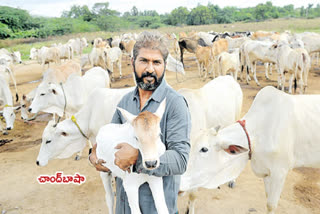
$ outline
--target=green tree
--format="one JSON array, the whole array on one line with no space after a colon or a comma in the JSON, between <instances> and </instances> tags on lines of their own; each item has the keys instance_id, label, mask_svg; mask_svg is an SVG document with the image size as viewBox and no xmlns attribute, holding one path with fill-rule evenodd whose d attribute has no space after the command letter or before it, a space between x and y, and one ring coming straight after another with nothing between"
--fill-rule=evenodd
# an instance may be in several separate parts
<instances>
[{"instance_id":1,"label":"green tree","mask_svg":"<svg viewBox=\"0 0 320 214\"><path fill-rule=\"evenodd\" d=\"M107 7L109 7L109 3L107 2L103 3L95 3L92 9L94 14L102 16L118 16L121 14L118 11L112 10Z\"/></svg>"},{"instance_id":2,"label":"green tree","mask_svg":"<svg viewBox=\"0 0 320 214\"><path fill-rule=\"evenodd\" d=\"M189 13L190 13L186 7L179 7L175 9L171 12L171 13L169 17L170 23L172 25L178 25L187 24L187 20Z\"/></svg>"},{"instance_id":3,"label":"green tree","mask_svg":"<svg viewBox=\"0 0 320 214\"><path fill-rule=\"evenodd\" d=\"M131 10L131 16L138 16L139 14L139 12L136 6L133 6Z\"/></svg>"},{"instance_id":4,"label":"green tree","mask_svg":"<svg viewBox=\"0 0 320 214\"><path fill-rule=\"evenodd\" d=\"M209 10L206 6L198 5L197 7L192 9L188 17L188 19L187 21L189 25L194 25L209 24L211 19L212 18Z\"/></svg>"}]
</instances>

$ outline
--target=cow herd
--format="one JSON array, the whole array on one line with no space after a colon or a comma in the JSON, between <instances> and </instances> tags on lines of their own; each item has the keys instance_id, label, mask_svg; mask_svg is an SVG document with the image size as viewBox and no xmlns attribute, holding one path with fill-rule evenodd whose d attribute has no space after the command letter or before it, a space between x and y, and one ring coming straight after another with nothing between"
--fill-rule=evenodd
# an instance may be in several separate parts
<instances>
[{"instance_id":1,"label":"cow herd","mask_svg":"<svg viewBox=\"0 0 320 214\"><path fill-rule=\"evenodd\" d=\"M175 34L163 34L167 39L170 52L167 61L167 70L183 74L188 65L183 62L184 50L195 54L200 79L206 79L212 73L213 79L199 89L181 89L177 91L187 99L192 121L192 127L190 135L191 149L187 171L181 177L181 191L194 191L201 187L212 189L237 178L249 160L255 174L264 179L267 201L267 210L270 214L275 212L288 171L294 168L303 166L312 167L320 167L319 150L320 136L317 131L320 127L319 121L316 117L320 112L320 95L291 95L284 93L285 75L289 75L289 93L293 93L293 86L302 93L306 91L309 71L314 57L320 52L320 34L308 33L293 34L289 32L279 33L259 31L217 34L212 32L194 32L190 34L180 33L178 39ZM41 147L36 162L40 166L46 166L51 159L68 158L84 149L87 144L96 144L100 128L110 123L118 103L132 88L117 89L111 88L111 81L115 81L113 73L115 64L122 78L121 66L124 54L132 58L134 45L138 35L134 34L124 34L108 39L97 38L92 41L92 51L88 54L82 54L83 50L88 44L85 38L70 39L66 44L61 44L30 50L30 59L37 60L44 70L40 84L28 94L22 96L19 105L15 106L9 83L11 78L16 90L16 101L18 96L12 63L21 63L21 56L19 52L10 52L5 49L0 49L0 105L4 108L1 112L6 123L6 128L3 128L0 120L0 130L5 134L13 128L16 110L21 109L21 117L26 120L34 119L40 111L54 115L43 131ZM252 75L257 85L260 85L256 75L256 67L258 63L265 63L265 76L268 80L274 66L278 78L278 89L268 86L262 89L257 95L250 109L244 117L240 117L243 101L243 94L237 79L243 80L243 75L248 85ZM190 197L189 212L195 213L195 197ZM54 62L57 66L45 69L45 65ZM106 192L111 190L103 181ZM107 175L102 174L101 179L107 179ZM110 213L110 198L107 198ZM89 69L82 75L84 67ZM35 114L32 119L30 113Z\"/></svg>"}]
</instances>

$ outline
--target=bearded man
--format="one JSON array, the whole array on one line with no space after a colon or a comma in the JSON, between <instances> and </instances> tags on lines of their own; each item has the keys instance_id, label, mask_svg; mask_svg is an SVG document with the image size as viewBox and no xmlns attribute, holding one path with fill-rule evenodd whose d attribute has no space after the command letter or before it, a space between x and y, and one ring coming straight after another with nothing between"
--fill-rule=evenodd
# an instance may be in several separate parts
<instances>
[{"instance_id":1,"label":"bearded man","mask_svg":"<svg viewBox=\"0 0 320 214\"><path fill-rule=\"evenodd\" d=\"M160 123L161 133L161 140L165 144L166 150L164 154L160 157L160 165L157 169L151 170L147 170L143 167L141 155L138 150L124 142L115 147L120 150L115 153L115 164L122 169L128 171L133 164L133 171L137 173L143 173L163 178L163 185L166 203L170 214L174 214L178 212L177 207L177 200L180 182L180 175L186 171L190 148L190 134L191 126L190 115L186 101L183 96L170 87L164 79L166 63L168 52L163 36L156 32L142 32L138 38L133 50L133 57L131 61L134 75L137 86L133 91L125 95L119 103L118 107L122 108L135 115L144 111L155 112L163 100L166 99L166 108ZM143 214L157 214L155 204L148 183L143 183L139 189L139 203L140 209ZM127 214L131 213L127 197L120 178L116 178L116 214ZM110 171L101 165L105 160L97 160L96 153L96 144L89 159L98 171ZM111 122L121 124L127 122L117 109Z\"/></svg>"}]
</instances>

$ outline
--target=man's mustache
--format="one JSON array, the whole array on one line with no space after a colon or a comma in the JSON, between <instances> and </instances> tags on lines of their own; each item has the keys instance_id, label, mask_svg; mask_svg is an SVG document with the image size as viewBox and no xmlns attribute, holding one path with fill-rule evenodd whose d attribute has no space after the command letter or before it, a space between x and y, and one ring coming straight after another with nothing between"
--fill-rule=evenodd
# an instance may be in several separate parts
<instances>
[{"instance_id":1,"label":"man's mustache","mask_svg":"<svg viewBox=\"0 0 320 214\"><path fill-rule=\"evenodd\" d=\"M144 72L143 74L142 72L141 79L143 79L145 77L151 77L155 78L156 81L157 79L157 77L155 73Z\"/></svg>"}]
</instances>

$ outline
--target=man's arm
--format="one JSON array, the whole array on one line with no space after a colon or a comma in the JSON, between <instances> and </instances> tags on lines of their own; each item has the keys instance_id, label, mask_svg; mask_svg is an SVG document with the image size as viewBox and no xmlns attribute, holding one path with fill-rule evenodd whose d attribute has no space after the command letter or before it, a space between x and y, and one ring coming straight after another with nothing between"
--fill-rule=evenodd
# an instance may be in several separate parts
<instances>
[{"instance_id":1,"label":"man's arm","mask_svg":"<svg viewBox=\"0 0 320 214\"><path fill-rule=\"evenodd\" d=\"M186 171L190 148L189 139L190 139L191 121L190 114L188 109L187 104L183 97L179 97L175 99L171 105L166 118L164 118L166 123L166 131L165 135L166 141L166 151L160 158L160 165L157 169L153 170L147 170L143 168L141 155L140 152L135 166L137 172L145 173L151 175L162 177L162 176L177 175L182 174Z\"/></svg>"}]
</instances>

